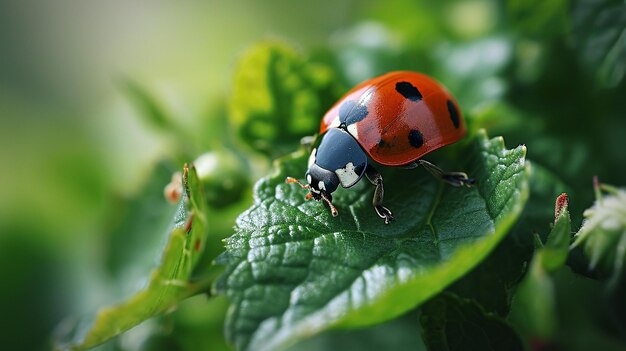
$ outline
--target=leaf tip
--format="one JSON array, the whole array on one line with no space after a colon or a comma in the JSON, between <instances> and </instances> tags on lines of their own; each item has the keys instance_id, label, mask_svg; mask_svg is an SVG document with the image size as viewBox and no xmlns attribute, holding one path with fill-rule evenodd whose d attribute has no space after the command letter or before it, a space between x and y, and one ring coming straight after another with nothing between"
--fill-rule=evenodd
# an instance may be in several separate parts
<instances>
[{"instance_id":1,"label":"leaf tip","mask_svg":"<svg viewBox=\"0 0 626 351\"><path fill-rule=\"evenodd\" d=\"M525 158L527 154L527 148L525 144L521 144L519 147L521 148L522 156Z\"/></svg>"},{"instance_id":2,"label":"leaf tip","mask_svg":"<svg viewBox=\"0 0 626 351\"><path fill-rule=\"evenodd\" d=\"M487 134L486 129L482 128L481 128L477 130L476 134L480 137L487 138Z\"/></svg>"},{"instance_id":3,"label":"leaf tip","mask_svg":"<svg viewBox=\"0 0 626 351\"><path fill-rule=\"evenodd\" d=\"M189 194L189 168L187 163L186 162L183 166L183 177L182 175L183 183L184 187L187 194Z\"/></svg>"},{"instance_id":4,"label":"leaf tip","mask_svg":"<svg viewBox=\"0 0 626 351\"><path fill-rule=\"evenodd\" d=\"M557 198L555 204L555 223L564 211L567 211L567 208L569 204L569 201L567 193L561 193Z\"/></svg>"},{"instance_id":5,"label":"leaf tip","mask_svg":"<svg viewBox=\"0 0 626 351\"><path fill-rule=\"evenodd\" d=\"M536 250L540 249L544 247L544 245L539 234L536 232L535 231L532 235L533 245Z\"/></svg>"}]
</instances>

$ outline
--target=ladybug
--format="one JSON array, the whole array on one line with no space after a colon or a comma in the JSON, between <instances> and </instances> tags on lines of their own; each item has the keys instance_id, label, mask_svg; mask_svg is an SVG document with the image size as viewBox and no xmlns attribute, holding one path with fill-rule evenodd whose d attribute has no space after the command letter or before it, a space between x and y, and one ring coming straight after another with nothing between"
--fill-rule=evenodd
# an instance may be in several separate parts
<instances>
[{"instance_id":1,"label":"ladybug","mask_svg":"<svg viewBox=\"0 0 626 351\"><path fill-rule=\"evenodd\" d=\"M410 169L422 166L436 177L454 186L472 186L476 181L462 172L446 172L421 157L442 147L459 141L466 134L466 128L456 101L441 84L424 74L407 71L397 71L367 80L346 93L324 116L320 127L321 142L310 154L305 185L293 178L287 178L288 183L297 183L309 192L306 197L327 203L334 217L339 213L332 203L332 193L340 186L350 188L365 176L375 187L372 204L377 214L387 224L393 220L392 212L383 205L384 188L382 175L375 169L373 163Z\"/></svg>"}]
</instances>

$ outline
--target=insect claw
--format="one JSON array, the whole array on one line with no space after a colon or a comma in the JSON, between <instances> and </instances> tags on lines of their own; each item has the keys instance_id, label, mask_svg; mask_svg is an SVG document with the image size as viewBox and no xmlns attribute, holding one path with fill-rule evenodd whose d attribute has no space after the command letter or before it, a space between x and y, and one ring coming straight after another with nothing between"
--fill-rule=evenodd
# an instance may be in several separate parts
<instances>
[{"instance_id":1,"label":"insect claw","mask_svg":"<svg viewBox=\"0 0 626 351\"><path fill-rule=\"evenodd\" d=\"M338 211L335 206L326 199L324 199L327 204L329 205L331 213L333 217L337 217L338 215Z\"/></svg>"}]
</instances>

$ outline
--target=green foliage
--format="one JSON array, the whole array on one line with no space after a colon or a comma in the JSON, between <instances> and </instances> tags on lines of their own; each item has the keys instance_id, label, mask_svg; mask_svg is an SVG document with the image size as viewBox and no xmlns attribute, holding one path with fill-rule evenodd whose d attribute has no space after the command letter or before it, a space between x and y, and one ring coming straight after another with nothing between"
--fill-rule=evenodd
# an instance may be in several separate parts
<instances>
[{"instance_id":1,"label":"green foliage","mask_svg":"<svg viewBox=\"0 0 626 351\"><path fill-rule=\"evenodd\" d=\"M349 86L353 86L374 76L381 75L391 71L413 67L417 67L424 64L424 62L413 62L413 58L404 45L401 37L381 24L372 22L366 22L355 26L347 28L335 34L329 44L329 50L332 56L331 62L339 66L338 73L343 75Z\"/></svg>"},{"instance_id":2,"label":"green foliage","mask_svg":"<svg viewBox=\"0 0 626 351\"><path fill-rule=\"evenodd\" d=\"M330 68L321 64L308 63L303 56L290 46L277 42L265 42L250 48L242 57L235 72L230 108L232 120L243 142L255 150L270 156L281 155L293 149L302 137L314 134L318 131L320 120L324 113L339 96L341 91L337 89L336 77Z\"/></svg>"},{"instance_id":3,"label":"green foliage","mask_svg":"<svg viewBox=\"0 0 626 351\"><path fill-rule=\"evenodd\" d=\"M140 111L139 116L143 117L146 122L152 127L162 131L169 132L176 130L178 126L171 116L151 93L137 82L129 78L123 78L118 80L118 84L126 95L136 107Z\"/></svg>"},{"instance_id":4,"label":"green foliage","mask_svg":"<svg viewBox=\"0 0 626 351\"><path fill-rule=\"evenodd\" d=\"M600 85L614 87L621 82L626 71L626 6L622 0L579 0L574 2L573 17L573 32L580 58L586 69L593 74Z\"/></svg>"},{"instance_id":5,"label":"green foliage","mask_svg":"<svg viewBox=\"0 0 626 351\"><path fill-rule=\"evenodd\" d=\"M462 299L452 294L445 293L426 303L423 308L421 320L423 331L424 340L429 350L451 351L456 350L523 350L525 345L510 325L497 316L486 312L480 305L470 300Z\"/></svg>"},{"instance_id":6,"label":"green foliage","mask_svg":"<svg viewBox=\"0 0 626 351\"><path fill-rule=\"evenodd\" d=\"M600 188L608 192L608 196L603 196L598 188L597 199L593 206L584 212L585 222L576 235L576 239L572 246L574 247L582 245L589 260L589 268L598 270L611 277L612 286L616 284L624 277L624 267L626 263L626 191L604 185Z\"/></svg>"},{"instance_id":7,"label":"green foliage","mask_svg":"<svg viewBox=\"0 0 626 351\"><path fill-rule=\"evenodd\" d=\"M440 80L444 81L447 88L453 91L466 111L473 111L478 107L500 99L508 89L507 82L500 77L512 60L512 51L511 42L505 37L492 37L481 40L463 44L457 44L447 43L440 45L435 55L440 61L437 71ZM508 118L508 116L500 116L498 118Z\"/></svg>"},{"instance_id":8,"label":"green foliage","mask_svg":"<svg viewBox=\"0 0 626 351\"><path fill-rule=\"evenodd\" d=\"M520 242L510 232L499 244L488 257L487 257L475 268L448 288L448 291L462 298L467 298L476 302L486 311L504 317L508 315L512 296L516 286L520 279L527 259L530 254L525 242ZM523 212L521 221L527 215ZM518 230L519 224L511 231Z\"/></svg>"},{"instance_id":9,"label":"green foliage","mask_svg":"<svg viewBox=\"0 0 626 351\"><path fill-rule=\"evenodd\" d=\"M508 316L513 298L516 294L517 287L533 256L533 233L539 228L547 227L554 218L554 212L553 199L559 194L568 189L559 179L535 163L528 162L530 176L529 180L530 194L527 204L517 223L494 251L473 270L450 287L449 291L463 298L469 298L479 303L486 311L495 313L504 318Z\"/></svg>"},{"instance_id":10,"label":"green foliage","mask_svg":"<svg viewBox=\"0 0 626 351\"><path fill-rule=\"evenodd\" d=\"M548 39L552 39L566 33L569 28L569 20L568 12L571 0L538 1L532 0L509 0L506 2L508 15L514 23L516 27L527 35L537 38Z\"/></svg>"},{"instance_id":11,"label":"green foliage","mask_svg":"<svg viewBox=\"0 0 626 351\"><path fill-rule=\"evenodd\" d=\"M536 250L528 272L518 287L511 313L511 318L519 329L526 335L548 339L556 332L556 297L553 273L563 267L569 251L569 246L571 239L571 223L568 210L567 197L564 193L558 198L556 206L556 218L554 225L544 245L538 235L535 236Z\"/></svg>"},{"instance_id":12,"label":"green foliage","mask_svg":"<svg viewBox=\"0 0 626 351\"><path fill-rule=\"evenodd\" d=\"M80 267L83 291L47 282L40 273L10 281L23 287L19 291L74 291L76 310L117 303L101 310L93 323L80 323L64 348L87 349L127 330L133 329L101 346L101 350L342 350L567 349L623 350L626 343L626 196L623 190L602 186L608 194L584 212L585 221L571 247L571 229L583 222L583 211L593 200L587 185L594 174L611 183L623 182L626 154L621 150L625 131L626 7L621 0L396 1L333 6L313 19L328 31L310 33L317 47L297 36L313 15L305 11L259 11L259 18L272 17L280 28L291 21L296 30L282 34L299 43L297 49L280 40L261 41L244 52L234 69L230 96L197 94L201 102L168 106L144 83L125 78L116 82L150 128L168 144L158 159L166 161L132 184L115 171L110 172L132 191L99 188L85 169L91 155L74 163L75 157L49 158L54 171L20 172L36 187L43 173L72 184L58 189L82 190L78 198L91 201L91 213L102 209L100 201L111 195L106 216L96 226L105 228L90 249L72 266ZM305 172L307 155L301 151L270 162L295 150L301 138L317 133L321 117L355 83L392 70L419 70L442 82L458 100L469 129L468 140L428 155L448 169L462 169L479 180L473 189L447 187L423 172L384 167L386 201L397 220L387 226L371 208L372 188L366 181L333 194L340 216L333 218L323 203L305 202L301 188L284 183L285 176L300 176ZM198 177L190 171L184 198L176 208L163 200L163 191L174 170L194 159ZM9 314L35 306L43 311L8 318L13 326L45 314L45 306L30 293L21 306L8 308ZM554 198L566 191L573 200L554 215ZM63 209L67 191L51 192L47 201ZM33 270L33 262L2 255L7 266L18 265ZM206 109L185 124L174 112ZM46 322L34 323L33 334L57 321L47 316ZM132 128L123 127L116 137L133 139ZM84 212L66 211L79 223ZM44 214L45 219L59 217L60 209ZM219 32L225 43L240 43ZM524 145L508 151L503 144ZM68 144L72 153L82 144ZM2 294L11 301L19 294ZM211 47L212 56L223 47Z\"/></svg>"},{"instance_id":13,"label":"green foliage","mask_svg":"<svg viewBox=\"0 0 626 351\"><path fill-rule=\"evenodd\" d=\"M340 329L327 332L302 341L286 350L291 351L318 351L335 350L333 349L348 351L373 351L385 349L390 349L400 351L422 351L426 350L420 333L421 327L419 323L419 310L414 310L400 317L374 326L356 329Z\"/></svg>"},{"instance_id":14,"label":"green foliage","mask_svg":"<svg viewBox=\"0 0 626 351\"><path fill-rule=\"evenodd\" d=\"M207 288L206 281L200 284L188 281L199 258L206 241L207 225L205 216L206 206L203 191L197 177L195 168L185 169L182 179L184 190L184 195L181 199L170 229L159 265L152 271L146 287L119 304L101 309L88 329L84 325L76 326L74 339L59 349L78 350L85 350L101 343L137 325L147 319L164 312L176 305L182 298L187 297Z\"/></svg>"},{"instance_id":15,"label":"green foliage","mask_svg":"<svg viewBox=\"0 0 626 351\"><path fill-rule=\"evenodd\" d=\"M464 151L468 160L467 172L477 179L479 185L472 189L453 188L437 182L424 172L417 175L405 170L390 171L384 174L387 184L388 206L394 210L397 221L387 226L374 213L371 205L372 187L362 183L354 190L337 192L335 202L341 213L335 219L321 203L304 202L302 189L284 183L285 177L303 172L308 155L301 153L277 163L278 171L271 176L260 181L255 188L255 204L237 220L236 234L227 240L227 250L221 260L229 266L221 281L221 288L233 303L227 322L227 334L238 349L276 349L332 327L365 326L392 318L418 305L460 277L484 258L505 234L522 209L528 193L523 147L506 151L502 138L488 139L482 131Z\"/></svg>"},{"instance_id":16,"label":"green foliage","mask_svg":"<svg viewBox=\"0 0 626 351\"><path fill-rule=\"evenodd\" d=\"M172 219L176 214L179 207L165 201L163 191L165 184L172 179L172 172L173 166L166 162L160 162L153 169L148 180L131 200L123 198L116 199L116 210L111 213L107 219L107 229L109 233L103 246L105 250L105 260L104 265L114 287L114 297L109 299L108 304L112 300L125 298L132 295L138 291L138 282L144 282L154 268L155 262L162 255L165 239L171 231ZM182 190L180 172L177 180L178 188Z\"/></svg>"}]
</instances>

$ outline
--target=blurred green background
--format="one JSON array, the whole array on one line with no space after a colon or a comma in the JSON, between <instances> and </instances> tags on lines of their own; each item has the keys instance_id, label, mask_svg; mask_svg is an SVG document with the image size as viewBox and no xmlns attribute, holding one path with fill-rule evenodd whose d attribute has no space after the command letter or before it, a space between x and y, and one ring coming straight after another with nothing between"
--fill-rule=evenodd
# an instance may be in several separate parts
<instances>
[{"instance_id":1,"label":"blurred green background","mask_svg":"<svg viewBox=\"0 0 626 351\"><path fill-rule=\"evenodd\" d=\"M159 227L171 217L159 215L172 210L162 199L162 189L174 171L206 150L241 143L221 138L233 85L237 61L249 46L266 39L287 41L306 59L326 64L338 72L335 91L384 72L399 69L421 70L439 79L458 97L473 127L486 127L492 135L504 134L508 145L528 144L529 157L553 174L558 174L578 196L572 206L575 228L580 224L582 210L592 204L591 176L596 174L609 183L624 185L626 156L622 151L626 125L623 75L626 63L623 1L495 1L481 0L437 1L223 1L114 1L102 2L73 0L0 2L0 201L0 336L0 344L13 349L35 350L48 349L52 332L65 317L91 312L132 288L118 286L120 275L141 277L145 270L129 271L136 254L148 265L155 263L145 247L158 248L158 243L132 235ZM221 326L226 305L223 298L208 301L200 295L182 304L176 313L141 326L109 347L124 349L150 348L152 337L159 349L171 349L157 339L176 327L176 349L225 349ZM152 125L124 82L135 82L147 90L167 116L173 116L188 141L183 143ZM251 202L247 187L241 200L213 222L221 236L228 236L234 217ZM254 179L270 168L266 157L250 155Z\"/></svg>"},{"instance_id":2,"label":"blurred green background","mask_svg":"<svg viewBox=\"0 0 626 351\"><path fill-rule=\"evenodd\" d=\"M102 305L115 287L108 283L111 272L106 264L115 210L124 210L120 203L135 196L151 174L154 164L169 155L172 142L150 129L116 82L121 77L130 77L149 89L183 125L192 126L200 119L210 119L209 112L223 102L229 92L235 60L249 45L266 38L284 37L303 47L327 42L332 33L358 20L363 2L352 1L339 4L332 1L298 4L288 1L261 2L253 1L187 1L172 3L151 0L102 2L66 0L44 2L30 1L0 1L0 162L3 166L0 181L5 184L0 200L0 271L4 281L0 286L1 344L25 350L50 348L50 332L65 316L90 312ZM216 337L221 337L221 327L217 327Z\"/></svg>"}]
</instances>

